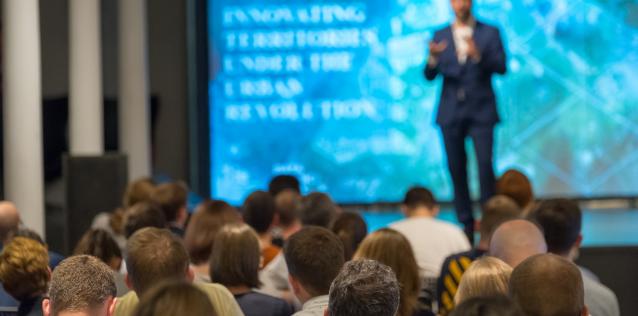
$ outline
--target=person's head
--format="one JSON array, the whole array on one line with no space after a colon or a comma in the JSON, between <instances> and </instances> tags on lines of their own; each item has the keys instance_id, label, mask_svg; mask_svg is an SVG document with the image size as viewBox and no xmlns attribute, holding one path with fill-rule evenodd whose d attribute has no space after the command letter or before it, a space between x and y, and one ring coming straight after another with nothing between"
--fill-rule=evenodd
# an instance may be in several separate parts
<instances>
[{"instance_id":1,"label":"person's head","mask_svg":"<svg viewBox=\"0 0 638 316\"><path fill-rule=\"evenodd\" d=\"M431 215L436 215L438 212L438 205L436 200L434 196L431 191L423 187L416 186L411 188L406 192L402 205L402 210L408 217L413 215L418 212L425 212Z\"/></svg>"},{"instance_id":2,"label":"person's head","mask_svg":"<svg viewBox=\"0 0 638 316\"><path fill-rule=\"evenodd\" d=\"M300 184L297 178L291 175L278 175L273 177L270 182L268 188L269 193L274 197L285 190L291 190L300 195Z\"/></svg>"},{"instance_id":3,"label":"person's head","mask_svg":"<svg viewBox=\"0 0 638 316\"><path fill-rule=\"evenodd\" d=\"M0 242L4 243L8 242L14 232L18 229L20 222L20 217L17 208L15 204L9 201L0 201Z\"/></svg>"},{"instance_id":4,"label":"person's head","mask_svg":"<svg viewBox=\"0 0 638 316\"><path fill-rule=\"evenodd\" d=\"M365 238L354 255L354 261L362 258L376 260L390 267L395 273L401 288L401 301L398 316L404 316L411 315L417 303L420 287L419 268L409 241L402 234L395 230L384 228L372 233Z\"/></svg>"},{"instance_id":5,"label":"person's head","mask_svg":"<svg viewBox=\"0 0 638 316\"><path fill-rule=\"evenodd\" d=\"M522 209L510 198L503 195L496 195L488 200L482 207L482 217L481 217L479 230L481 235L481 239L489 242L494 231L501 223L518 218L521 216Z\"/></svg>"},{"instance_id":6,"label":"person's head","mask_svg":"<svg viewBox=\"0 0 638 316\"><path fill-rule=\"evenodd\" d=\"M507 196L511 198L518 204L521 209L525 209L527 207L533 202L534 196L531 183L528 177L523 173L515 169L509 169L498 178L496 184L496 194Z\"/></svg>"},{"instance_id":7,"label":"person's head","mask_svg":"<svg viewBox=\"0 0 638 316\"><path fill-rule=\"evenodd\" d=\"M475 297L465 300L453 310L450 316L525 316L525 315L518 304L505 295L501 295L497 296L487 296Z\"/></svg>"},{"instance_id":8,"label":"person's head","mask_svg":"<svg viewBox=\"0 0 638 316\"><path fill-rule=\"evenodd\" d=\"M140 296L154 285L163 280L172 279L188 280L192 281L194 276L189 268L189 259L187 251L179 239L168 230L151 227L147 227L137 231L128 239L126 247L128 255L125 260L128 272L126 279L129 286Z\"/></svg>"},{"instance_id":9,"label":"person's head","mask_svg":"<svg viewBox=\"0 0 638 316\"><path fill-rule=\"evenodd\" d=\"M510 295L521 307L527 316L542 316L589 315L584 302L584 289L582 276L580 271L576 265L564 258L553 254L539 254L525 260L513 270L510 281Z\"/></svg>"},{"instance_id":10,"label":"person's head","mask_svg":"<svg viewBox=\"0 0 638 316\"><path fill-rule=\"evenodd\" d=\"M34 240L22 237L15 237L6 245L0 254L0 281L7 292L16 299L20 301L42 295L46 292L50 276L48 252L45 246Z\"/></svg>"},{"instance_id":11,"label":"person's head","mask_svg":"<svg viewBox=\"0 0 638 316\"><path fill-rule=\"evenodd\" d=\"M344 252L342 243L336 235L325 228L309 226L302 229L290 237L286 242L283 250L285 259L289 273L289 279L294 293L302 303L313 297L328 294L332 280L336 277L344 263Z\"/></svg>"},{"instance_id":12,"label":"person's head","mask_svg":"<svg viewBox=\"0 0 638 316\"><path fill-rule=\"evenodd\" d=\"M188 214L186 208L188 190L184 184L180 182L172 182L158 185L153 192L151 196L151 200L159 205L165 216L166 222L182 225L186 222Z\"/></svg>"},{"instance_id":13,"label":"person's head","mask_svg":"<svg viewBox=\"0 0 638 316\"><path fill-rule=\"evenodd\" d=\"M470 298L483 296L504 295L508 295L509 281L512 268L500 259L493 257L486 256L474 261L463 274L455 298L455 304L457 305Z\"/></svg>"},{"instance_id":14,"label":"person's head","mask_svg":"<svg viewBox=\"0 0 638 316\"><path fill-rule=\"evenodd\" d=\"M228 287L237 286L246 286L250 288L256 288L260 286L258 274L261 260L261 254L258 236L254 230L249 226L245 224L230 224L223 227L217 235L210 262L210 276L212 281Z\"/></svg>"},{"instance_id":15,"label":"person's head","mask_svg":"<svg viewBox=\"0 0 638 316\"><path fill-rule=\"evenodd\" d=\"M548 250L544 239L543 234L537 225L527 220L518 219L505 222L496 229L490 241L489 250L490 255L499 258L514 268L522 261L531 256L544 253Z\"/></svg>"},{"instance_id":16,"label":"person's head","mask_svg":"<svg viewBox=\"0 0 638 316\"><path fill-rule=\"evenodd\" d=\"M576 202L565 199L553 199L540 202L537 206L528 216L529 219L537 223L542 227L548 248L548 252L563 256L568 256L580 247L582 239L581 231L582 221L582 213L580 207Z\"/></svg>"},{"instance_id":17,"label":"person's head","mask_svg":"<svg viewBox=\"0 0 638 316\"><path fill-rule=\"evenodd\" d=\"M126 238L128 238L140 229L147 227L166 228L167 224L164 213L158 204L150 201L144 201L135 204L128 209L124 217L124 234Z\"/></svg>"},{"instance_id":18,"label":"person's head","mask_svg":"<svg viewBox=\"0 0 638 316\"><path fill-rule=\"evenodd\" d=\"M43 301L43 308L44 316L108 316L113 315L116 302L117 289L113 270L97 258L87 255L76 255L63 260L52 273L51 281L48 298Z\"/></svg>"},{"instance_id":19,"label":"person's head","mask_svg":"<svg viewBox=\"0 0 638 316\"><path fill-rule=\"evenodd\" d=\"M334 202L326 193L314 192L303 197L300 204L299 214L302 225L307 226L318 226L328 228L333 222L340 211L339 207Z\"/></svg>"},{"instance_id":20,"label":"person's head","mask_svg":"<svg viewBox=\"0 0 638 316\"><path fill-rule=\"evenodd\" d=\"M90 229L85 233L77 244L73 252L73 255L90 255L96 257L101 260L113 269L119 271L122 260L122 254L120 248L110 235L109 233L101 229Z\"/></svg>"},{"instance_id":21,"label":"person's head","mask_svg":"<svg viewBox=\"0 0 638 316\"><path fill-rule=\"evenodd\" d=\"M216 316L216 313L209 297L202 291L193 285L184 281L174 280L169 280L162 283L152 289L142 297L134 313L135 316L154 316L158 315L169 316L179 316L183 315L196 316Z\"/></svg>"},{"instance_id":22,"label":"person's head","mask_svg":"<svg viewBox=\"0 0 638 316\"><path fill-rule=\"evenodd\" d=\"M155 188L155 182L150 178L146 177L142 177L135 180L129 183L126 188L125 192L123 196L122 205L124 208L128 208L138 203L150 200L152 194Z\"/></svg>"},{"instance_id":23,"label":"person's head","mask_svg":"<svg viewBox=\"0 0 638 316\"><path fill-rule=\"evenodd\" d=\"M291 189L287 189L282 191L275 196L275 206L279 219L279 224L283 229L287 229L298 221L299 217L298 213L301 200L301 195L297 192Z\"/></svg>"},{"instance_id":24,"label":"person's head","mask_svg":"<svg viewBox=\"0 0 638 316\"><path fill-rule=\"evenodd\" d=\"M472 0L451 0L451 4L457 20L464 23L468 21L471 18L472 14Z\"/></svg>"},{"instance_id":25,"label":"person's head","mask_svg":"<svg viewBox=\"0 0 638 316\"><path fill-rule=\"evenodd\" d=\"M398 311L400 300L400 285L396 278L395 274L391 268L375 260L362 259L350 261L346 263L341 271L332 283L329 293L329 305L326 315L335 316L394 316Z\"/></svg>"},{"instance_id":26,"label":"person's head","mask_svg":"<svg viewBox=\"0 0 638 316\"><path fill-rule=\"evenodd\" d=\"M246 198L241 208L241 212L245 223L249 225L259 234L265 234L269 232L272 227L275 216L275 202L273 197L268 192L262 191L255 191Z\"/></svg>"},{"instance_id":27,"label":"person's head","mask_svg":"<svg viewBox=\"0 0 638 316\"><path fill-rule=\"evenodd\" d=\"M21 227L17 229L13 235L13 237L22 237L26 238L31 239L38 242L46 247L48 247L46 243L40 235L35 231L29 228L23 227Z\"/></svg>"},{"instance_id":28,"label":"person's head","mask_svg":"<svg viewBox=\"0 0 638 316\"><path fill-rule=\"evenodd\" d=\"M361 243L367 234L367 226L362 216L357 213L351 212L344 212L338 216L333 224L331 230L343 241L345 259L350 260Z\"/></svg>"},{"instance_id":29,"label":"person's head","mask_svg":"<svg viewBox=\"0 0 638 316\"><path fill-rule=\"evenodd\" d=\"M208 200L198 205L192 216L185 232L184 243L193 264L199 265L204 263L208 264L212 251L216 235L224 225L241 221L240 215L235 208L223 201L219 200Z\"/></svg>"}]
</instances>

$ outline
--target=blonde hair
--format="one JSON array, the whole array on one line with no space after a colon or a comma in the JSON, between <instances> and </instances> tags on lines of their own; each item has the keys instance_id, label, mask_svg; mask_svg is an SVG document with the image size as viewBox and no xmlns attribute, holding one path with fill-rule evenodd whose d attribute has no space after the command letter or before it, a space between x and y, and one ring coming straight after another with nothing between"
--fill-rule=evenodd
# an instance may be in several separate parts
<instances>
[{"instance_id":1,"label":"blonde hair","mask_svg":"<svg viewBox=\"0 0 638 316\"><path fill-rule=\"evenodd\" d=\"M374 232L366 237L361 243L353 258L354 261L361 258L372 259L378 261L390 267L394 272L401 286L400 301L398 316L407 316L412 315L417 305L417 301L420 288L420 281L418 266L412 249L408 240L402 234L395 230L385 228Z\"/></svg>"},{"instance_id":2,"label":"blonde hair","mask_svg":"<svg viewBox=\"0 0 638 316\"><path fill-rule=\"evenodd\" d=\"M15 237L11 241L3 250L0 256L0 280L7 292L20 301L27 299L46 292L49 279L48 252L45 246L37 241L23 237Z\"/></svg>"},{"instance_id":3,"label":"blonde hair","mask_svg":"<svg viewBox=\"0 0 638 316\"><path fill-rule=\"evenodd\" d=\"M503 261L498 258L486 256L473 262L465 272L462 277L455 298L455 306L470 298L499 295L507 295L509 287L509 280L513 269Z\"/></svg>"}]
</instances>

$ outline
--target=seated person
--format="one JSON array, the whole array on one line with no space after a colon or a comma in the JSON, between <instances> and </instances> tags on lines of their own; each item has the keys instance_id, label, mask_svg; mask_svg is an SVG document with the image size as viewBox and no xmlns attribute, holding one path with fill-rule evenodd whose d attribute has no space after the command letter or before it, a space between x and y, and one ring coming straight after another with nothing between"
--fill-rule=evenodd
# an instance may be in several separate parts
<instances>
[{"instance_id":1,"label":"seated person","mask_svg":"<svg viewBox=\"0 0 638 316\"><path fill-rule=\"evenodd\" d=\"M185 281L173 280L163 282L144 295L138 305L134 314L136 316L180 316L184 315L193 316L217 316L208 296L202 291L190 283Z\"/></svg>"},{"instance_id":2,"label":"seated person","mask_svg":"<svg viewBox=\"0 0 638 316\"><path fill-rule=\"evenodd\" d=\"M485 296L490 296L507 295L509 291L509 280L512 272L512 268L500 259L493 257L486 256L474 261L463 275L457 292L455 298L455 304L457 305L470 298Z\"/></svg>"}]
</instances>

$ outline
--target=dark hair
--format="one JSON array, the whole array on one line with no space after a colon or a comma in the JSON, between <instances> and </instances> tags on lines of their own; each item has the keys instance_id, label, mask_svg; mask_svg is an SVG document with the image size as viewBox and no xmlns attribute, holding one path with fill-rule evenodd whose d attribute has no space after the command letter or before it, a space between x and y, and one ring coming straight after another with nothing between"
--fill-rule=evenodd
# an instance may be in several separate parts
<instances>
[{"instance_id":1,"label":"dark hair","mask_svg":"<svg viewBox=\"0 0 638 316\"><path fill-rule=\"evenodd\" d=\"M515 201L508 197L503 195L496 195L489 199L485 203L482 207L482 217L480 223L480 232L483 238L489 238L497 227L501 224L507 221L519 218L521 216L522 210Z\"/></svg>"},{"instance_id":2,"label":"dark hair","mask_svg":"<svg viewBox=\"0 0 638 316\"><path fill-rule=\"evenodd\" d=\"M124 233L126 238L128 238L138 230L147 227L166 228L167 226L165 216L158 204L148 201L147 201L137 203L128 209L124 218Z\"/></svg>"},{"instance_id":3,"label":"dark hair","mask_svg":"<svg viewBox=\"0 0 638 316\"><path fill-rule=\"evenodd\" d=\"M176 221L180 209L186 206L188 190L187 191L186 185L180 182L173 182L171 183L166 183L158 185L151 196L151 200L159 205L160 208L164 213L166 221L171 222Z\"/></svg>"},{"instance_id":4,"label":"dark hair","mask_svg":"<svg viewBox=\"0 0 638 316\"><path fill-rule=\"evenodd\" d=\"M318 192L313 192L303 197L301 201L299 214L302 225L307 226L318 226L326 228L330 227L339 211L338 207L330 197L326 194Z\"/></svg>"},{"instance_id":5,"label":"dark hair","mask_svg":"<svg viewBox=\"0 0 638 316\"><path fill-rule=\"evenodd\" d=\"M509 169L496 180L496 194L500 194L505 195L513 199L522 209L528 206L533 200L533 191L531 183L527 176L523 173L515 169Z\"/></svg>"},{"instance_id":6,"label":"dark hair","mask_svg":"<svg viewBox=\"0 0 638 316\"><path fill-rule=\"evenodd\" d=\"M34 240L41 244L46 246L46 244L42 237L35 231L31 229L22 227L16 230L12 236L12 238L15 237L22 237Z\"/></svg>"},{"instance_id":7,"label":"dark hair","mask_svg":"<svg viewBox=\"0 0 638 316\"><path fill-rule=\"evenodd\" d=\"M260 286L258 274L260 265L261 254L259 240L255 231L249 226L245 224L230 224L223 227L217 235L210 262L210 276L212 281L227 286L246 286L252 288L256 288Z\"/></svg>"},{"instance_id":8,"label":"dark hair","mask_svg":"<svg viewBox=\"0 0 638 316\"><path fill-rule=\"evenodd\" d=\"M357 213L351 212L344 212L338 216L333 225L331 230L340 238L343 243L345 260L350 260L353 256L359 245L367 235L367 226L362 216Z\"/></svg>"},{"instance_id":9,"label":"dark hair","mask_svg":"<svg viewBox=\"0 0 638 316\"><path fill-rule=\"evenodd\" d=\"M273 197L277 195L281 192L288 189L292 190L300 194L300 184L297 178L291 175L277 175L270 180L268 191Z\"/></svg>"},{"instance_id":10,"label":"dark hair","mask_svg":"<svg viewBox=\"0 0 638 316\"><path fill-rule=\"evenodd\" d=\"M565 199L553 199L542 201L529 215L529 219L542 227L549 252L563 255L570 250L580 235L582 223L582 213L577 203L573 201Z\"/></svg>"},{"instance_id":11,"label":"dark hair","mask_svg":"<svg viewBox=\"0 0 638 316\"><path fill-rule=\"evenodd\" d=\"M333 282L329 292L329 304L328 308L330 316L394 316L398 310L400 299L400 286L394 273L391 268L375 260L363 259L348 261Z\"/></svg>"},{"instance_id":12,"label":"dark hair","mask_svg":"<svg viewBox=\"0 0 638 316\"><path fill-rule=\"evenodd\" d=\"M299 209L301 201L301 195L297 192L293 190L286 189L275 196L275 205L276 211L279 216L279 225L285 228L293 224L299 217Z\"/></svg>"},{"instance_id":13,"label":"dark hair","mask_svg":"<svg viewBox=\"0 0 638 316\"><path fill-rule=\"evenodd\" d=\"M154 316L158 315L169 316L179 316L183 315L196 316L216 316L215 310L208 295L193 285L183 281L170 280L163 282L152 289L142 297L134 312L134 316Z\"/></svg>"},{"instance_id":14,"label":"dark hair","mask_svg":"<svg viewBox=\"0 0 638 316\"><path fill-rule=\"evenodd\" d=\"M241 219L239 214L236 209L224 201L218 200L207 200L199 205L194 213L186 230L184 239L184 243L193 263L198 265L209 261L213 247L215 238L220 229L226 224L239 222Z\"/></svg>"},{"instance_id":15,"label":"dark hair","mask_svg":"<svg viewBox=\"0 0 638 316\"><path fill-rule=\"evenodd\" d=\"M423 187L416 186L411 188L406 192L403 203L408 209L413 209L418 207L422 207L433 208L437 205L437 203L431 191Z\"/></svg>"},{"instance_id":16,"label":"dark hair","mask_svg":"<svg viewBox=\"0 0 638 316\"><path fill-rule=\"evenodd\" d=\"M506 296L502 295L497 296L485 297L475 297L467 299L457 306L455 308L449 316L526 316L521 309L516 303Z\"/></svg>"},{"instance_id":17,"label":"dark hair","mask_svg":"<svg viewBox=\"0 0 638 316\"><path fill-rule=\"evenodd\" d=\"M113 258L122 258L122 254L120 248L110 235L109 233L101 229L89 229L82 237L76 246L73 252L74 255L90 255L96 257L108 265Z\"/></svg>"},{"instance_id":18,"label":"dark hair","mask_svg":"<svg viewBox=\"0 0 638 316\"><path fill-rule=\"evenodd\" d=\"M329 291L332 280L336 277L344 263L344 252L342 243L334 233L322 227L305 227L298 232L292 235L285 244L284 249L284 256L290 275L299 281L307 292L312 296L326 295Z\"/></svg>"},{"instance_id":19,"label":"dark hair","mask_svg":"<svg viewBox=\"0 0 638 316\"><path fill-rule=\"evenodd\" d=\"M251 226L257 233L262 234L266 233L272 225L275 213L275 205L274 198L268 193L264 191L255 191L246 198L241 209L242 215L245 223Z\"/></svg>"}]
</instances>

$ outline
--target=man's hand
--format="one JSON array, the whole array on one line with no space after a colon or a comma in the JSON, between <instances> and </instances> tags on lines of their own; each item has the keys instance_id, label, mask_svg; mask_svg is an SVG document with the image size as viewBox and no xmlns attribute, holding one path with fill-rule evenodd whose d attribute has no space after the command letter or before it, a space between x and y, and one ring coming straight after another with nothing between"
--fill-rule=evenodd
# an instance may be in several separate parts
<instances>
[{"instance_id":1,"label":"man's hand","mask_svg":"<svg viewBox=\"0 0 638 316\"><path fill-rule=\"evenodd\" d=\"M444 40L438 43L437 43L433 41L430 42L429 47L430 54L430 58L434 58L437 59L440 55L447 47L448 43Z\"/></svg>"},{"instance_id":2,"label":"man's hand","mask_svg":"<svg viewBox=\"0 0 638 316\"><path fill-rule=\"evenodd\" d=\"M467 51L468 57L472 59L475 63L481 60L481 54L477 47L475 42L472 37L468 37L465 39L468 46L468 50Z\"/></svg>"}]
</instances>

